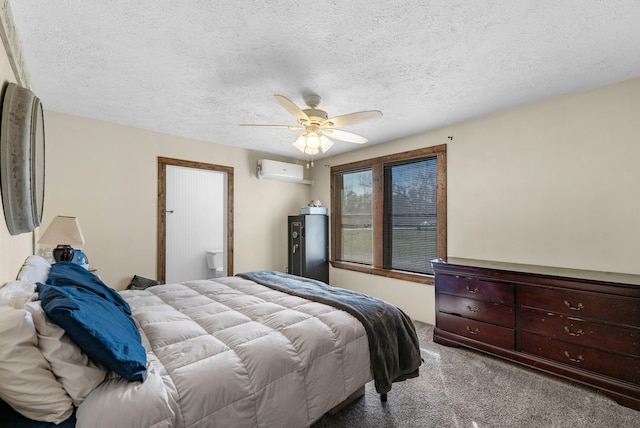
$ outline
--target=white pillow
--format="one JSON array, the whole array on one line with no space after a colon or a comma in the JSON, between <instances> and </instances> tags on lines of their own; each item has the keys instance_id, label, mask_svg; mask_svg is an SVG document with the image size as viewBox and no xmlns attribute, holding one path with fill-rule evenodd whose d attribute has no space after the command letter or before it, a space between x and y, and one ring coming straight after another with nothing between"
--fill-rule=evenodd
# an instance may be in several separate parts
<instances>
[{"instance_id":1,"label":"white pillow","mask_svg":"<svg viewBox=\"0 0 640 428\"><path fill-rule=\"evenodd\" d=\"M51 265L47 260L40 256L36 255L30 255L25 261L18 274L16 279L26 282L34 283L39 282L45 283L48 277Z\"/></svg>"},{"instance_id":2,"label":"white pillow","mask_svg":"<svg viewBox=\"0 0 640 428\"><path fill-rule=\"evenodd\" d=\"M31 315L23 309L17 309L2 305L0 309L0 380L0 397L22 415L33 420L51 422L58 424L69 418L73 410L72 400L50 370L49 364L38 349L36 332Z\"/></svg>"},{"instance_id":3,"label":"white pillow","mask_svg":"<svg viewBox=\"0 0 640 428\"><path fill-rule=\"evenodd\" d=\"M31 301L36 300L38 296L35 283L32 283L20 281L13 281L0 288L0 306L5 305L18 309L24 308L25 304Z\"/></svg>"},{"instance_id":4,"label":"white pillow","mask_svg":"<svg viewBox=\"0 0 640 428\"><path fill-rule=\"evenodd\" d=\"M43 356L50 364L53 373L71 398L75 407L79 406L90 392L103 382L108 371L89 359L62 328L48 319L41 306L41 300L26 304L25 308L32 316L38 338L38 346Z\"/></svg>"}]
</instances>

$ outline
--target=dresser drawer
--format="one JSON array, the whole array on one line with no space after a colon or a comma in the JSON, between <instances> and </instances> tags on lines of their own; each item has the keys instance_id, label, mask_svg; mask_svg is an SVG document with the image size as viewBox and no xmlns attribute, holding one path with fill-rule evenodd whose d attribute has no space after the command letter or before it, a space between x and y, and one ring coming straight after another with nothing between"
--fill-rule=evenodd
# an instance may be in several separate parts
<instances>
[{"instance_id":1,"label":"dresser drawer","mask_svg":"<svg viewBox=\"0 0 640 428\"><path fill-rule=\"evenodd\" d=\"M622 356L599 350L565 342L523 331L521 335L521 351L553 360L571 366L618 379L634 384L640 383L640 359Z\"/></svg>"},{"instance_id":2,"label":"dresser drawer","mask_svg":"<svg viewBox=\"0 0 640 428\"><path fill-rule=\"evenodd\" d=\"M520 306L563 314L583 319L600 320L606 323L640 327L640 299L619 297L590 292L571 291L562 289L531 286L521 287Z\"/></svg>"},{"instance_id":3,"label":"dresser drawer","mask_svg":"<svg viewBox=\"0 0 640 428\"><path fill-rule=\"evenodd\" d=\"M568 342L632 356L640 356L640 330L601 324L559 314L523 308L520 310L519 327L524 330Z\"/></svg>"},{"instance_id":4,"label":"dresser drawer","mask_svg":"<svg viewBox=\"0 0 640 428\"><path fill-rule=\"evenodd\" d=\"M514 328L515 324L514 307L497 303L471 299L439 293L438 298L438 311L453 314L510 328Z\"/></svg>"},{"instance_id":5,"label":"dresser drawer","mask_svg":"<svg viewBox=\"0 0 640 428\"><path fill-rule=\"evenodd\" d=\"M436 315L436 324L438 328L463 336L489 344L507 349L515 349L515 334L513 329L502 327L449 314L438 312Z\"/></svg>"},{"instance_id":6,"label":"dresser drawer","mask_svg":"<svg viewBox=\"0 0 640 428\"><path fill-rule=\"evenodd\" d=\"M475 299L510 304L514 304L514 286L506 283L497 283L459 276L437 274L435 279L436 283L436 288L441 292L466 297L470 297Z\"/></svg>"}]
</instances>

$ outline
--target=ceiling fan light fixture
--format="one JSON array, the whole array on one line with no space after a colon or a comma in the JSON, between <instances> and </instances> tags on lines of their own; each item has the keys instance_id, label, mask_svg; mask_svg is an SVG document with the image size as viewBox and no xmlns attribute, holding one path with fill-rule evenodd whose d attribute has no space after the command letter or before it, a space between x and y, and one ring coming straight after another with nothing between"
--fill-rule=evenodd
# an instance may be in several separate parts
<instances>
[{"instance_id":1,"label":"ceiling fan light fixture","mask_svg":"<svg viewBox=\"0 0 640 428\"><path fill-rule=\"evenodd\" d=\"M334 142L324 136L321 136L320 139L320 150L324 153L330 149L333 146Z\"/></svg>"},{"instance_id":2,"label":"ceiling fan light fixture","mask_svg":"<svg viewBox=\"0 0 640 428\"><path fill-rule=\"evenodd\" d=\"M305 139L304 135L301 135L293 144L293 146L301 152L303 153L307 153L305 151L306 148Z\"/></svg>"},{"instance_id":3,"label":"ceiling fan light fixture","mask_svg":"<svg viewBox=\"0 0 640 428\"><path fill-rule=\"evenodd\" d=\"M304 153L311 156L318 154L320 150L318 149L320 148L315 148L307 146L305 149Z\"/></svg>"},{"instance_id":4,"label":"ceiling fan light fixture","mask_svg":"<svg viewBox=\"0 0 640 428\"><path fill-rule=\"evenodd\" d=\"M305 134L306 135L305 139L307 147L316 149L320 147L321 146L321 142L320 137L317 132L312 131Z\"/></svg>"},{"instance_id":5,"label":"ceiling fan light fixture","mask_svg":"<svg viewBox=\"0 0 640 428\"><path fill-rule=\"evenodd\" d=\"M312 156L321 152L319 151L325 152L334 143L323 137L314 131L310 131L303 134L293 143L294 147L303 153L307 155Z\"/></svg>"}]
</instances>

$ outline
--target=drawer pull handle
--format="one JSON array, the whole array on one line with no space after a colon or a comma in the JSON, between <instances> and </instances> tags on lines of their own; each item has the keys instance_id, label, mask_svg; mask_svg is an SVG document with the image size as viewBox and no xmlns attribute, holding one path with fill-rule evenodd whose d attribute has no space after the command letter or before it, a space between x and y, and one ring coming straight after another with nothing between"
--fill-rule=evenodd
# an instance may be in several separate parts
<instances>
[{"instance_id":1,"label":"drawer pull handle","mask_svg":"<svg viewBox=\"0 0 640 428\"><path fill-rule=\"evenodd\" d=\"M470 312L475 313L476 313L480 311L480 310L479 306L478 308L473 308L468 305L467 304L467 308Z\"/></svg>"},{"instance_id":2,"label":"drawer pull handle","mask_svg":"<svg viewBox=\"0 0 640 428\"><path fill-rule=\"evenodd\" d=\"M473 331L469 326L466 326L466 328L470 334L476 335L480 333L479 329L477 328L476 327Z\"/></svg>"},{"instance_id":3,"label":"drawer pull handle","mask_svg":"<svg viewBox=\"0 0 640 428\"><path fill-rule=\"evenodd\" d=\"M571 332L569 327L568 326L564 326L564 330L567 331L565 332L571 336L573 336L578 337L584 335L584 331L581 329L579 329L575 332Z\"/></svg>"},{"instance_id":4,"label":"drawer pull handle","mask_svg":"<svg viewBox=\"0 0 640 428\"><path fill-rule=\"evenodd\" d=\"M469 292L474 294L478 292L479 291L478 287L474 287L473 289L468 286L470 285L467 285L466 288L467 292L468 290Z\"/></svg>"},{"instance_id":5,"label":"drawer pull handle","mask_svg":"<svg viewBox=\"0 0 640 428\"><path fill-rule=\"evenodd\" d=\"M568 351L564 351L565 356L571 361L573 362L580 363L584 361L584 357L582 355L578 355L578 357L576 358L572 358Z\"/></svg>"},{"instance_id":6,"label":"drawer pull handle","mask_svg":"<svg viewBox=\"0 0 640 428\"><path fill-rule=\"evenodd\" d=\"M566 299L564 302L565 305L568 309L578 311L583 309L586 307L581 303L577 303L579 304L575 307L572 307L570 303Z\"/></svg>"}]
</instances>

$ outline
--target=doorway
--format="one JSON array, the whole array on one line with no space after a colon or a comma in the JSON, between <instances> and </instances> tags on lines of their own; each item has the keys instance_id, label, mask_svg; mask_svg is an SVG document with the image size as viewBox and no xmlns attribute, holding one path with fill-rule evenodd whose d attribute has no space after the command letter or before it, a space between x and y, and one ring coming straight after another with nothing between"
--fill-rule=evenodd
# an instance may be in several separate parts
<instances>
[{"instance_id":1,"label":"doorway","mask_svg":"<svg viewBox=\"0 0 640 428\"><path fill-rule=\"evenodd\" d=\"M158 162L158 212L157 279L162 283L169 283L233 275L233 167L159 157Z\"/></svg>"}]
</instances>

